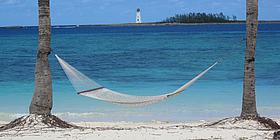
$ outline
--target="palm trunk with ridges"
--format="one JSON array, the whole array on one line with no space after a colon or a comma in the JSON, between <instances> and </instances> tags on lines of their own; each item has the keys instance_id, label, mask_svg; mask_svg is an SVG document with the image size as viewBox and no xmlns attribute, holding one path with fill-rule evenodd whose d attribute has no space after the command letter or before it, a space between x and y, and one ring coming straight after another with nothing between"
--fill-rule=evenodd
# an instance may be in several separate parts
<instances>
[{"instance_id":1,"label":"palm trunk with ridges","mask_svg":"<svg viewBox=\"0 0 280 140\"><path fill-rule=\"evenodd\" d=\"M50 4L49 0L38 0L39 12L39 47L37 53L37 57L35 73L35 91L29 109L29 113L32 114L40 114L38 115L47 114L51 114L52 104L52 84L50 68L48 60L48 55L50 54L51 50L50 44L51 38L51 32L50 11Z\"/></svg>"},{"instance_id":2,"label":"palm trunk with ridges","mask_svg":"<svg viewBox=\"0 0 280 140\"><path fill-rule=\"evenodd\" d=\"M243 95L242 110L241 117L246 118L253 118L258 117L256 106L255 85L255 54L256 42L258 23L258 0L247 0L246 21L246 33L247 39L246 43L245 62L245 66L243 86Z\"/></svg>"}]
</instances>

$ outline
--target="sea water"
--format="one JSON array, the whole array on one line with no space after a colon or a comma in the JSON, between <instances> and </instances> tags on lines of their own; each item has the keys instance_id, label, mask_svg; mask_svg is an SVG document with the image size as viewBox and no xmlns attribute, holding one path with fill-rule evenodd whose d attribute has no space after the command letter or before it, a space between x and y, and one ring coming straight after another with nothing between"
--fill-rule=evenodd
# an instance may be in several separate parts
<instances>
[{"instance_id":1,"label":"sea water","mask_svg":"<svg viewBox=\"0 0 280 140\"><path fill-rule=\"evenodd\" d=\"M216 25L207 25L167 26L126 26L122 27L112 26L102 26L71 28L52 28L52 41L51 45L53 52L49 57L53 82L53 113L69 121L149 121L153 120L168 121L182 121L204 119L215 119L239 115L241 110L242 96L242 85L244 69L244 53L246 41L245 24L238 24ZM7 121L24 114L28 113L28 109L34 90L34 70L38 40L37 27L26 27L22 28L0 28L0 116L0 120ZM280 117L280 24L260 24L258 33L256 53L256 88L258 112L263 116ZM173 91L215 62L220 62L202 78L180 95L159 103L143 107L130 107L116 105L77 95L54 56L55 53L77 69L107 88L133 95L157 95Z\"/></svg>"}]
</instances>

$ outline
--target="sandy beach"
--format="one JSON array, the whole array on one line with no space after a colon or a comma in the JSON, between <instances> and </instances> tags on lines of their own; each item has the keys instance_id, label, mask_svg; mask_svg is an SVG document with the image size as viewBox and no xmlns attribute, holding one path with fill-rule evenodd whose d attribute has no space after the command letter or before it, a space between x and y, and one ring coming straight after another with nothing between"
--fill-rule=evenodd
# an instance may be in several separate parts
<instances>
[{"instance_id":1,"label":"sandy beach","mask_svg":"<svg viewBox=\"0 0 280 140\"><path fill-rule=\"evenodd\" d=\"M88 140L112 140L110 139L119 140L167 140L174 139L178 140L199 139L238 139L236 140L245 139L253 139L255 140L272 139L273 135L275 131L269 130L264 126L253 121L244 121L234 125L229 123L221 125L213 126L204 126L212 122L206 121L201 121L187 122L178 123L166 122L123 122L88 122L72 123L79 126L87 127L89 129L68 129L52 128L45 126L41 124L37 124L32 127L32 125L27 128L15 128L11 130L0 132L0 139L27 140L39 139L50 140L56 139L67 140L81 140L79 139ZM8 122L0 122L2 126ZM278 124L280 121L280 119L277 119Z\"/></svg>"}]
</instances>

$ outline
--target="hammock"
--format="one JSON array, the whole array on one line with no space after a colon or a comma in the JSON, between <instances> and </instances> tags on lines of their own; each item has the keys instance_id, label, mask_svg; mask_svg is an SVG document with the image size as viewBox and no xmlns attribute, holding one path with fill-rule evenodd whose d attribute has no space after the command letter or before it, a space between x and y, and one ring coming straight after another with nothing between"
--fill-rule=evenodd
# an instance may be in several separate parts
<instances>
[{"instance_id":1,"label":"hammock","mask_svg":"<svg viewBox=\"0 0 280 140\"><path fill-rule=\"evenodd\" d=\"M120 93L109 89L102 86L89 78L70 65L62 59L56 55L55 55L66 75L75 89L79 95L85 96L104 101L112 103L127 105L145 105L155 103L176 95L180 94L206 73L213 67L217 64L217 62L202 72L184 85L173 92L165 94L154 96L136 96Z\"/></svg>"}]
</instances>

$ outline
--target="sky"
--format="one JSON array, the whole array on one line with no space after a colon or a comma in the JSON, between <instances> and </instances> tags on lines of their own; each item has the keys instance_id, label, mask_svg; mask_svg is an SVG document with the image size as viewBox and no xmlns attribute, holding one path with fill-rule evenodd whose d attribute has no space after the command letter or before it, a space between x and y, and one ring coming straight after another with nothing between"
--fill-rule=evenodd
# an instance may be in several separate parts
<instances>
[{"instance_id":1,"label":"sky","mask_svg":"<svg viewBox=\"0 0 280 140\"><path fill-rule=\"evenodd\" d=\"M51 16L53 25L80 24L107 24L124 23L135 22L135 15L137 7L141 9L143 22L161 21L166 18L180 13L197 12L217 13L222 12L226 15L230 16L235 15L239 19L245 19L246 15L246 0L51 0ZM0 26L11 26L20 25L24 26L29 25L38 25L38 13L37 0L0 0ZM259 20L280 20L280 0L259 0Z\"/></svg>"}]
</instances>

